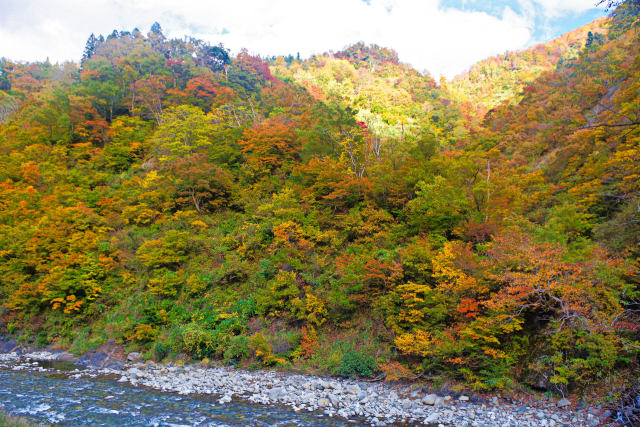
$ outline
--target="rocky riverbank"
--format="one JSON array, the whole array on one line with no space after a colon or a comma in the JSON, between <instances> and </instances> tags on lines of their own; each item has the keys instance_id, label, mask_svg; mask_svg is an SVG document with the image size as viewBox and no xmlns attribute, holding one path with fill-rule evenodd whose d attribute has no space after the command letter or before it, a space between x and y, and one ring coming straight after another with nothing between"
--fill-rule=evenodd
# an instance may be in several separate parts
<instances>
[{"instance_id":1,"label":"rocky riverbank","mask_svg":"<svg viewBox=\"0 0 640 427\"><path fill-rule=\"evenodd\" d=\"M96 356L97 352L78 359L66 352L36 351L16 347L0 355L0 367L12 369L44 369L36 362L47 361L64 361L79 364L76 369L66 372L72 378L103 376L110 376L118 381L179 394L206 394L216 396L217 403L224 404L238 398L265 405L285 405L297 411L320 411L329 416L337 416L367 425L386 425L403 422L414 424L468 426L593 426L606 423L602 415L585 409L573 410L569 401L565 399L555 402L515 403L494 397L490 399L449 393L432 393L422 388L352 380L280 373L269 371L247 371L218 367L157 365L140 361L136 354L130 354L127 361L114 360L106 353Z\"/></svg>"}]
</instances>

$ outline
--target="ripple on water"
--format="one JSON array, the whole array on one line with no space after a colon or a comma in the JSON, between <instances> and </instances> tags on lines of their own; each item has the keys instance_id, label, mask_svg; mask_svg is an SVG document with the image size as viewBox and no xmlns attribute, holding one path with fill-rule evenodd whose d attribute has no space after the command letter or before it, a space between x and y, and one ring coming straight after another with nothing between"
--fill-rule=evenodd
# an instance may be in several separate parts
<instances>
[{"instance_id":1,"label":"ripple on water","mask_svg":"<svg viewBox=\"0 0 640 427\"><path fill-rule=\"evenodd\" d=\"M224 405L217 404L213 396L183 396L142 388L137 388L104 378L92 378L66 379L51 369L44 372L29 370L14 370L9 367L0 370L0 409L13 414L27 416L54 424L73 426L93 425L112 426L191 426L195 425L224 426L254 425L259 426L290 426L299 425L322 426L339 426L354 425L345 420L330 418L314 413L297 413L285 407L257 405L236 400Z\"/></svg>"}]
</instances>

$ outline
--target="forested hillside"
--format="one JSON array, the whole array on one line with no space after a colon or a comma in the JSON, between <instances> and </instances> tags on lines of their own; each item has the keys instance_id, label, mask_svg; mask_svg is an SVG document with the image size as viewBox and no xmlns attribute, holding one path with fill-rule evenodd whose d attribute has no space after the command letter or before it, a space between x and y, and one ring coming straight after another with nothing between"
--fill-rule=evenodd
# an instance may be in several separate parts
<instances>
[{"instance_id":1,"label":"forested hillside","mask_svg":"<svg viewBox=\"0 0 640 427\"><path fill-rule=\"evenodd\" d=\"M526 86L534 82L542 73L547 72L577 59L584 48L604 43L607 27L607 20L602 18L559 37L549 42L540 44L522 51L510 52L483 60L477 63L468 71L445 83L446 88L451 97L458 102L463 110L481 115L503 102L516 103L521 100Z\"/></svg>"},{"instance_id":2,"label":"forested hillside","mask_svg":"<svg viewBox=\"0 0 640 427\"><path fill-rule=\"evenodd\" d=\"M479 64L465 77L442 86L403 63L391 49L359 43L342 51L300 60L292 57L258 58L243 51L233 58L225 48L194 39L167 39L157 23L146 36L137 30L89 38L81 64L17 63L2 58L0 69L0 332L39 345L55 345L81 353L113 340L150 358L212 359L247 367L265 366L341 375L455 381L482 391L521 386L565 394L604 390L614 399L637 380L640 339L640 36L637 3L628 1L611 17L533 51L509 54L508 69L476 80L477 71L508 61L503 57ZM539 65L535 52L547 52Z\"/></svg>"}]
</instances>

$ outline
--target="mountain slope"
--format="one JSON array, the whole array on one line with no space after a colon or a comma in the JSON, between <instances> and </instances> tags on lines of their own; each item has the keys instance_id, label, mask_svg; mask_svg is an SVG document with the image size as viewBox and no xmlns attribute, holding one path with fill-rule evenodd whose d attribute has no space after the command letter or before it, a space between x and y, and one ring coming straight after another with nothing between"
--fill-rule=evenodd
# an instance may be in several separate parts
<instances>
[{"instance_id":1,"label":"mountain slope","mask_svg":"<svg viewBox=\"0 0 640 427\"><path fill-rule=\"evenodd\" d=\"M603 41L607 31L607 18L602 18L561 36L549 42L539 44L522 51L510 52L483 60L472 66L470 70L454 78L445 84L446 89L452 99L461 104L467 104L467 108L476 107L480 115L497 106L504 101L516 103L522 98L524 88L536 80L541 74L565 63L575 60L586 45L599 44Z\"/></svg>"},{"instance_id":2,"label":"mountain slope","mask_svg":"<svg viewBox=\"0 0 640 427\"><path fill-rule=\"evenodd\" d=\"M357 111L356 118L365 123L370 131L384 139L400 139L407 134L414 136L424 132L436 135L443 144L452 143L464 137L464 130L457 109L450 107L444 98L443 92L431 77L422 75L410 66L399 62L395 51L360 42L336 53L317 55L305 61L294 61L289 65L282 56L273 61L272 70L273 74L283 79L290 79L305 87L320 100L349 107Z\"/></svg>"},{"instance_id":3,"label":"mountain slope","mask_svg":"<svg viewBox=\"0 0 640 427\"><path fill-rule=\"evenodd\" d=\"M389 379L428 375L483 390L524 385L559 393L611 393L612 399L632 382L638 369L638 201L639 41L637 13L613 17L607 34L525 86L522 98L501 104L468 127L463 114L431 79L400 63L392 50L363 44L303 61L276 57L271 64L244 51L232 58L226 49L197 40L168 40L157 25L146 37L137 31L90 38L81 64L19 64L3 61L3 120L0 124L0 323L3 332L40 345L52 344L82 353L113 338L128 350L141 350L147 358L213 359L247 367L269 366L351 376L385 375Z\"/></svg>"}]
</instances>

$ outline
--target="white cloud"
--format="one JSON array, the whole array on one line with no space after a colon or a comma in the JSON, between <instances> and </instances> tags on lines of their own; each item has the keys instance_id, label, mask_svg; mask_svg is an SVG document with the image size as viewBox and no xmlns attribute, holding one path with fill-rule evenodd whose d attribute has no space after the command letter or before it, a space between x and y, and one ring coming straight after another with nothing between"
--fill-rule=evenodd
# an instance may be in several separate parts
<instances>
[{"instance_id":1,"label":"white cloud","mask_svg":"<svg viewBox=\"0 0 640 427\"><path fill-rule=\"evenodd\" d=\"M74 0L66 1L44 0L0 0L4 4L0 24L0 55L18 60L43 60L48 56L52 61L79 60L89 33L109 34L114 28L130 30L137 26L145 32L156 19L170 37L180 37L186 34L205 39L215 44L221 42L236 52L243 46L260 55L299 53L303 56L332 50L337 51L350 44L361 40L397 49L402 61L410 63L420 70L427 70L436 77L443 75L450 77L465 70L478 60L499 53L524 47L531 41L534 22L530 14L519 15L506 6L500 18L483 13L441 7L439 0L327 0L320 1L292 0L238 0L232 1L210 0L137 0ZM564 10L578 10L585 2L578 0L564 0L563 5L555 6L553 0L537 0L550 13L560 13Z\"/></svg>"},{"instance_id":2,"label":"white cloud","mask_svg":"<svg viewBox=\"0 0 640 427\"><path fill-rule=\"evenodd\" d=\"M555 18L567 13L580 13L596 7L597 0L534 0L542 6L546 17L551 18Z\"/></svg>"}]
</instances>

